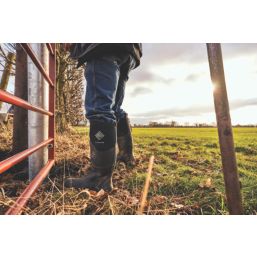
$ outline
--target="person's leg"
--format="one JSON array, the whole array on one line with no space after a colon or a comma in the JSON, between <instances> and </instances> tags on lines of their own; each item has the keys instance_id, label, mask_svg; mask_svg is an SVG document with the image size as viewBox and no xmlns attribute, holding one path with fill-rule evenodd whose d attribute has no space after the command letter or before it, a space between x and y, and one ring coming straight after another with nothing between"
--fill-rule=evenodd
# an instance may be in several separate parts
<instances>
[{"instance_id":1,"label":"person's leg","mask_svg":"<svg viewBox=\"0 0 257 257\"><path fill-rule=\"evenodd\" d=\"M134 68L135 62L131 56L120 68L120 77L118 83L118 87L116 95L115 103L114 107L115 113L117 120L117 141L119 150L117 160L123 162L128 166L135 166L135 160L133 154L133 140L131 132L131 128L129 120L128 115L121 107L124 99L125 91L125 87L129 77L129 72Z\"/></svg>"},{"instance_id":2,"label":"person's leg","mask_svg":"<svg viewBox=\"0 0 257 257\"><path fill-rule=\"evenodd\" d=\"M87 188L98 191L101 189L108 191L112 191L112 183L111 179L113 170L116 162L116 144L117 138L115 113L113 110L120 72L118 61L113 57L107 57L98 58L87 63L85 74L87 83L85 107L86 107L86 116L90 122L90 147L91 165L88 172L84 177L75 179L73 178L67 179L65 183L66 187Z\"/></svg>"},{"instance_id":3,"label":"person's leg","mask_svg":"<svg viewBox=\"0 0 257 257\"><path fill-rule=\"evenodd\" d=\"M127 114L121 107L124 99L125 93L125 89L126 83L128 80L128 74L123 72L121 72L120 77L118 82L118 86L116 94L115 103L113 110L114 110L117 122L122 118L124 118Z\"/></svg>"},{"instance_id":4,"label":"person's leg","mask_svg":"<svg viewBox=\"0 0 257 257\"><path fill-rule=\"evenodd\" d=\"M109 123L115 123L116 119L115 114L113 108L115 104L115 100L116 92L118 87L118 83L120 75L120 68L117 59L112 56L107 57L98 58L88 62L86 66L85 73L85 77L87 82L85 104L86 116L89 121L96 120L100 121L105 121Z\"/></svg>"}]
</instances>

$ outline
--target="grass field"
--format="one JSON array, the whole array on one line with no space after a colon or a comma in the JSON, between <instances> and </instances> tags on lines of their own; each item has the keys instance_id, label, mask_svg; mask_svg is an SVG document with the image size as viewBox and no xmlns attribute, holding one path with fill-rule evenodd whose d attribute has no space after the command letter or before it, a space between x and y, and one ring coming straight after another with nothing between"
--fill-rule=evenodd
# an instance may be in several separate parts
<instances>
[{"instance_id":1,"label":"grass field","mask_svg":"<svg viewBox=\"0 0 257 257\"><path fill-rule=\"evenodd\" d=\"M221 167L221 163L217 133L216 128L134 128L133 131L136 157L139 161L139 165L129 177L127 177L125 182L132 193L142 190L145 179L145 171L148 158L153 154L155 158L154 170L149 195L149 200L157 203L156 210L148 209L149 213L176 213L176 212L200 214L223 214L227 213L225 201L223 176ZM240 180L242 187L242 191L245 214L255 214L257 210L257 128L234 128L234 137ZM84 133L84 128L77 128L78 133Z\"/></svg>"},{"instance_id":2,"label":"grass field","mask_svg":"<svg viewBox=\"0 0 257 257\"><path fill-rule=\"evenodd\" d=\"M57 135L57 147L56 151L57 163L48 180L39 190L34 198L30 200L27 209L23 211L28 214L136 214L145 180L149 157L154 154L155 159L152 177L145 214L228 214L226 204L217 133L216 129L212 128L134 128L133 133L137 166L132 169L128 169L122 164L118 164L113 175L113 181L116 188L110 195L83 190L67 189L63 188L63 178L69 176L78 176L84 173L89 164L88 153L88 129L83 127L76 127L73 133ZM242 187L244 214L257 214L257 128L234 128L234 135L239 174ZM13 189L13 182L7 182L3 178L0 186L5 193L3 198L0 191L0 212L4 212L23 190L27 182L19 182L15 184L17 191Z\"/></svg>"}]
</instances>

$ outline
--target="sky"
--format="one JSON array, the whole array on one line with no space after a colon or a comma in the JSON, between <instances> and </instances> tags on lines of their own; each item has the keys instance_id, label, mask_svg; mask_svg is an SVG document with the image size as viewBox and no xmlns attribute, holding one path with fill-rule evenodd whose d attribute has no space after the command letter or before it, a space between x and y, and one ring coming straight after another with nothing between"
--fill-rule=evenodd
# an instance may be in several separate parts
<instances>
[{"instance_id":1,"label":"sky","mask_svg":"<svg viewBox=\"0 0 257 257\"><path fill-rule=\"evenodd\" d=\"M213 88L210 76L206 46L204 43L194 44L187 43L183 44L149 43L143 45L143 56L141 60L141 65L130 73L130 78L126 87L126 95L123 105L123 109L128 112L131 119L131 124L147 124L151 121L164 122L174 120L181 124L188 122L193 125L195 122L208 123L215 123L216 119L214 111L213 94ZM222 50L226 82L230 106L232 124L257 124L257 86L257 44L222 44Z\"/></svg>"}]
</instances>

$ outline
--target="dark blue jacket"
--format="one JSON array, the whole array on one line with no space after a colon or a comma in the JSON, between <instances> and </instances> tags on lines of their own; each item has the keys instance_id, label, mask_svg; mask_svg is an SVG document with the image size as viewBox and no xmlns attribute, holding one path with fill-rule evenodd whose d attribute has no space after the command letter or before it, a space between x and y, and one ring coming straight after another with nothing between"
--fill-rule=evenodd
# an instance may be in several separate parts
<instances>
[{"instance_id":1,"label":"dark blue jacket","mask_svg":"<svg viewBox=\"0 0 257 257\"><path fill-rule=\"evenodd\" d=\"M130 54L135 58L136 62L136 67L140 65L140 59L142 56L142 44L140 43L75 43L71 45L70 53L70 57L74 59L78 60L78 67L82 65L89 60L98 56L103 56L101 55L109 53L112 54L118 54L126 52Z\"/></svg>"}]
</instances>

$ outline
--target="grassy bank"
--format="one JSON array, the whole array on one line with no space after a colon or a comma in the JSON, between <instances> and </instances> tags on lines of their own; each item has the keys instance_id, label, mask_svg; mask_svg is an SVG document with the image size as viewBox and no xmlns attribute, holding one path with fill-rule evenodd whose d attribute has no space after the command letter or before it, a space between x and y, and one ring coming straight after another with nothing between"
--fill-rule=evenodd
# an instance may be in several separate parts
<instances>
[{"instance_id":1,"label":"grassy bank","mask_svg":"<svg viewBox=\"0 0 257 257\"><path fill-rule=\"evenodd\" d=\"M212 128L134 128L133 132L137 165L134 169L128 169L122 164L117 165L113 178L115 189L109 196L103 192L93 192L86 190L64 189L63 184L63 178L70 176L79 176L85 173L89 164L88 129L83 127L76 127L73 133L58 135L57 140L56 165L48 179L40 188L38 192L30 201L23 213L32 214L136 214L145 180L149 157L154 154L155 160L153 172L145 214L227 214L223 179L217 133L216 129ZM236 150L245 214L257 214L257 128L235 128L234 133ZM8 179L1 179L0 210L2 214L25 187L28 182L12 180L10 176Z\"/></svg>"}]
</instances>

